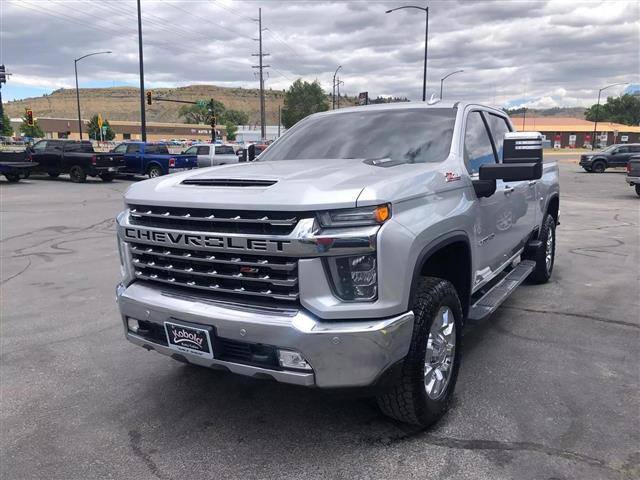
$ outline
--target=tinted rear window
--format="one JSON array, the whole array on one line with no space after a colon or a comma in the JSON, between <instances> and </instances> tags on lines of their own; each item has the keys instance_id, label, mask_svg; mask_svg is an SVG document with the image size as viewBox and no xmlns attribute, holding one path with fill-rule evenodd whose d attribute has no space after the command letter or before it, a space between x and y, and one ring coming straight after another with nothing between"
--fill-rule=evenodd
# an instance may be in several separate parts
<instances>
[{"instance_id":1,"label":"tinted rear window","mask_svg":"<svg viewBox=\"0 0 640 480\"><path fill-rule=\"evenodd\" d=\"M306 118L297 124L260 156L260 161L300 159L377 159L388 158L392 160L407 163L439 162L445 160L449 154L457 110L450 108L409 108L370 110L365 108L357 111Z\"/></svg>"},{"instance_id":2,"label":"tinted rear window","mask_svg":"<svg viewBox=\"0 0 640 480\"><path fill-rule=\"evenodd\" d=\"M215 149L215 153L218 154L231 154L231 155L235 154L233 147L229 146L216 146Z\"/></svg>"},{"instance_id":3,"label":"tinted rear window","mask_svg":"<svg viewBox=\"0 0 640 480\"><path fill-rule=\"evenodd\" d=\"M64 143L64 151L74 153L72 152L93 153L93 146L89 143L72 142Z\"/></svg>"}]
</instances>

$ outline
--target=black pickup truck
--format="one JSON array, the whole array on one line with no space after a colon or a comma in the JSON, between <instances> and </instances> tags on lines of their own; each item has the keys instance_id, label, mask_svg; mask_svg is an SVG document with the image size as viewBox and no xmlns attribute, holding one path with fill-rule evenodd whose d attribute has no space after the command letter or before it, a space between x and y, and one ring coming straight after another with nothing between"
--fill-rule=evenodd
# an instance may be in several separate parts
<instances>
[{"instance_id":1,"label":"black pickup truck","mask_svg":"<svg viewBox=\"0 0 640 480\"><path fill-rule=\"evenodd\" d=\"M628 161L631 156L640 153L640 144L614 144L602 150L588 154L581 155L579 164L586 172L603 173L607 168L616 167L626 167Z\"/></svg>"},{"instance_id":2,"label":"black pickup truck","mask_svg":"<svg viewBox=\"0 0 640 480\"><path fill-rule=\"evenodd\" d=\"M33 169L34 173L46 173L53 178L63 174L68 173L72 182L81 183L86 181L87 176L99 177L106 182L112 181L118 172L125 168L124 155L115 153L99 153L94 151L92 144L88 141L60 140L41 140L27 150L30 160L39 164Z\"/></svg>"},{"instance_id":3,"label":"black pickup truck","mask_svg":"<svg viewBox=\"0 0 640 480\"><path fill-rule=\"evenodd\" d=\"M631 156L627 165L627 175L626 180L629 185L635 188L636 194L640 197L640 154Z\"/></svg>"}]
</instances>

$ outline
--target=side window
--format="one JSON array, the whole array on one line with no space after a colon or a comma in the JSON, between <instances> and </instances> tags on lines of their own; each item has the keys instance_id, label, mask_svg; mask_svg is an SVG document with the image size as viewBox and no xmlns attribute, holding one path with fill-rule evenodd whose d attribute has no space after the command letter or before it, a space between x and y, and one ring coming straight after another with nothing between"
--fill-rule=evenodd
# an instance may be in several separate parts
<instances>
[{"instance_id":1,"label":"side window","mask_svg":"<svg viewBox=\"0 0 640 480\"><path fill-rule=\"evenodd\" d=\"M62 152L63 150L63 146L62 142L58 141L49 141L51 142L47 142L46 150L49 151Z\"/></svg>"},{"instance_id":2,"label":"side window","mask_svg":"<svg viewBox=\"0 0 640 480\"><path fill-rule=\"evenodd\" d=\"M140 151L140 145L138 144L129 144L128 146L127 144L127 148L126 152L129 153L139 153Z\"/></svg>"},{"instance_id":3,"label":"side window","mask_svg":"<svg viewBox=\"0 0 640 480\"><path fill-rule=\"evenodd\" d=\"M122 154L126 152L127 148L127 144L119 144L113 151L114 153L118 153Z\"/></svg>"},{"instance_id":4,"label":"side window","mask_svg":"<svg viewBox=\"0 0 640 480\"><path fill-rule=\"evenodd\" d=\"M196 154L197 147L191 147L184 151L185 154L192 154L190 155Z\"/></svg>"},{"instance_id":5,"label":"side window","mask_svg":"<svg viewBox=\"0 0 640 480\"><path fill-rule=\"evenodd\" d=\"M207 146L200 146L198 147L197 148L197 154L200 155L209 155L209 147Z\"/></svg>"},{"instance_id":6,"label":"side window","mask_svg":"<svg viewBox=\"0 0 640 480\"><path fill-rule=\"evenodd\" d=\"M485 118L487 119L489 126L496 150L497 150L499 163L502 163L503 159L503 141L506 133L510 132L511 130L507 121L505 118L492 114L485 113Z\"/></svg>"},{"instance_id":7,"label":"side window","mask_svg":"<svg viewBox=\"0 0 640 480\"><path fill-rule=\"evenodd\" d=\"M630 152L633 153L640 153L640 145L633 145L628 147Z\"/></svg>"},{"instance_id":8,"label":"side window","mask_svg":"<svg viewBox=\"0 0 640 480\"><path fill-rule=\"evenodd\" d=\"M229 155L229 154L233 155L235 152L233 151L233 147L229 146L223 146L216 146L215 149L215 153L218 154L222 154Z\"/></svg>"},{"instance_id":9,"label":"side window","mask_svg":"<svg viewBox=\"0 0 640 480\"><path fill-rule=\"evenodd\" d=\"M157 144L155 145L154 146L154 152L152 153L161 154L169 154L169 151L167 146L163 144Z\"/></svg>"},{"instance_id":10,"label":"side window","mask_svg":"<svg viewBox=\"0 0 640 480\"><path fill-rule=\"evenodd\" d=\"M466 124L464 146L464 159L465 165L470 174L478 173L480 166L487 163L495 163L496 161L489 136L480 112L474 111L468 115Z\"/></svg>"},{"instance_id":11,"label":"side window","mask_svg":"<svg viewBox=\"0 0 640 480\"><path fill-rule=\"evenodd\" d=\"M146 144L145 153L148 154L155 154L159 153L159 149L158 149L157 145L149 144L147 146Z\"/></svg>"},{"instance_id":12,"label":"side window","mask_svg":"<svg viewBox=\"0 0 640 480\"><path fill-rule=\"evenodd\" d=\"M47 145L47 141L40 141L36 143L35 143L32 148L34 152L41 152L45 150Z\"/></svg>"},{"instance_id":13,"label":"side window","mask_svg":"<svg viewBox=\"0 0 640 480\"><path fill-rule=\"evenodd\" d=\"M630 153L629 152L629 147L625 146L620 146L615 153L622 154Z\"/></svg>"}]
</instances>

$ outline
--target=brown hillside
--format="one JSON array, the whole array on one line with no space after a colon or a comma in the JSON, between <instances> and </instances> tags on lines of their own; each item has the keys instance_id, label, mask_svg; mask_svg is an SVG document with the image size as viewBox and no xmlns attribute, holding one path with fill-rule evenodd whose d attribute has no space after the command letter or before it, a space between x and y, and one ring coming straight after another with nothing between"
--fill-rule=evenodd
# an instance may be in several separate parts
<instances>
[{"instance_id":1,"label":"brown hillside","mask_svg":"<svg viewBox=\"0 0 640 480\"><path fill-rule=\"evenodd\" d=\"M227 108L243 111L249 114L250 123L259 124L259 98L257 89L229 88L210 85L193 85L185 87L153 89L153 97L194 101L212 98L222 102ZM139 120L139 89L130 87L80 89L81 108L83 118L90 118L93 114L101 113L104 118L111 120L124 120L135 121ZM77 118L75 89L59 89L48 95L9 102L5 104L5 111L11 118L23 116L25 108L29 107L33 109L35 117ZM155 102L150 106L146 105L147 121L170 122L185 122L177 113L182 104L167 102ZM278 106L283 104L285 92L278 90L266 90L265 97L267 124L277 124ZM341 102L353 104L353 100Z\"/></svg>"}]
</instances>

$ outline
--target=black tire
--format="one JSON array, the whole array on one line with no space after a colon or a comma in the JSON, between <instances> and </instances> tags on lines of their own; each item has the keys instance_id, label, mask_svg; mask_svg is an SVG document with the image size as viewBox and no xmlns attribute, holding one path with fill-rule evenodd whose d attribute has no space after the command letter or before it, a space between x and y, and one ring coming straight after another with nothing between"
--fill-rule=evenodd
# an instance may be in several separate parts
<instances>
[{"instance_id":1,"label":"black tire","mask_svg":"<svg viewBox=\"0 0 640 480\"><path fill-rule=\"evenodd\" d=\"M595 173L603 173L606 169L606 164L603 160L598 160L592 163L592 165L591 170Z\"/></svg>"},{"instance_id":2,"label":"black tire","mask_svg":"<svg viewBox=\"0 0 640 480\"><path fill-rule=\"evenodd\" d=\"M534 261L536 265L534 269L527 279L530 283L540 284L547 283L552 274L555 261L556 239L555 231L556 227L555 220L551 215L547 213L544 219L538 238L543 244L539 247L526 252L523 256L525 259ZM550 262L547 262L547 249L549 238L551 239L550 252Z\"/></svg>"},{"instance_id":3,"label":"black tire","mask_svg":"<svg viewBox=\"0 0 640 480\"><path fill-rule=\"evenodd\" d=\"M638 196L640 196L640 184L636 184L635 187L635 191Z\"/></svg>"},{"instance_id":4,"label":"black tire","mask_svg":"<svg viewBox=\"0 0 640 480\"><path fill-rule=\"evenodd\" d=\"M147 173L150 179L151 178L155 178L163 175L163 173L161 167L157 165L151 165L148 169Z\"/></svg>"},{"instance_id":5,"label":"black tire","mask_svg":"<svg viewBox=\"0 0 640 480\"><path fill-rule=\"evenodd\" d=\"M48 176L52 178L56 178L59 177L60 174L56 172L47 172Z\"/></svg>"},{"instance_id":6,"label":"black tire","mask_svg":"<svg viewBox=\"0 0 640 480\"><path fill-rule=\"evenodd\" d=\"M415 316L411 344L407 355L403 363L400 377L395 385L377 397L377 403L384 414L401 422L427 427L439 420L448 410L456 382L461 356L462 309L455 287L448 280L432 277L422 277L419 282L412 308ZM454 332L455 344L448 382L436 399L431 398L427 393L425 382L425 356L431 327L442 307L448 307L454 318Z\"/></svg>"},{"instance_id":7,"label":"black tire","mask_svg":"<svg viewBox=\"0 0 640 480\"><path fill-rule=\"evenodd\" d=\"M4 175L6 178L8 182L13 183L19 182L21 177L19 173L5 173Z\"/></svg>"},{"instance_id":8,"label":"black tire","mask_svg":"<svg viewBox=\"0 0 640 480\"><path fill-rule=\"evenodd\" d=\"M78 165L75 165L71 167L69 174L71 181L75 183L86 183L87 174L86 170L82 166Z\"/></svg>"},{"instance_id":9,"label":"black tire","mask_svg":"<svg viewBox=\"0 0 640 480\"><path fill-rule=\"evenodd\" d=\"M583 167L584 171L590 173L592 172L592 169L588 167Z\"/></svg>"},{"instance_id":10,"label":"black tire","mask_svg":"<svg viewBox=\"0 0 640 480\"><path fill-rule=\"evenodd\" d=\"M103 182L110 182L114 180L115 176L115 174L111 173L104 173L100 175L100 179L101 178Z\"/></svg>"}]
</instances>

